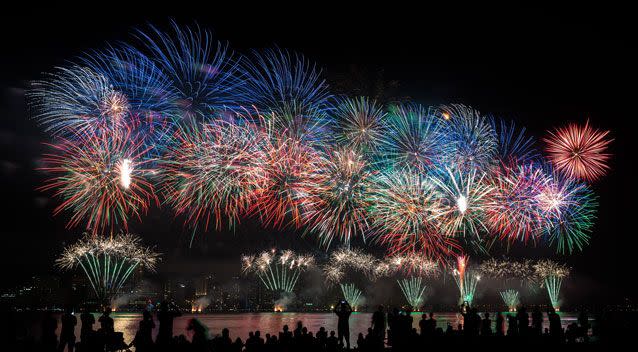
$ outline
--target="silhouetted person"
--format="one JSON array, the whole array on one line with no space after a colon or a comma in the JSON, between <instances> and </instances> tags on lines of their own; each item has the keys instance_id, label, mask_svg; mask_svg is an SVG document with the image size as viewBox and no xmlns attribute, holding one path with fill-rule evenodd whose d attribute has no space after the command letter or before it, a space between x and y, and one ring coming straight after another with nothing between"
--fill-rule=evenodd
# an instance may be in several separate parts
<instances>
[{"instance_id":1,"label":"silhouetted person","mask_svg":"<svg viewBox=\"0 0 638 352\"><path fill-rule=\"evenodd\" d=\"M172 304L166 301L161 303L159 312L158 312L157 316L159 324L159 330L157 336L157 343L161 345L167 345L171 342L173 335L173 322L175 317L181 316L180 311Z\"/></svg>"},{"instance_id":2,"label":"silhouetted person","mask_svg":"<svg viewBox=\"0 0 638 352\"><path fill-rule=\"evenodd\" d=\"M350 349L349 324L349 318L352 312L352 309L348 302L343 300L336 305L334 309L334 313L338 316L338 341L339 345L343 346L343 340L345 337L346 343L346 348Z\"/></svg>"},{"instance_id":3,"label":"silhouetted person","mask_svg":"<svg viewBox=\"0 0 638 352\"><path fill-rule=\"evenodd\" d=\"M42 329L41 340L43 351L49 351L51 352L56 350L57 340L56 330L57 328L57 321L50 312L46 312L42 322L41 331Z\"/></svg>"},{"instance_id":4,"label":"silhouetted person","mask_svg":"<svg viewBox=\"0 0 638 352\"><path fill-rule=\"evenodd\" d=\"M292 334L289 330L289 329L288 325L284 325L283 328L283 332L279 332L279 341L282 346L289 346L292 342Z\"/></svg>"},{"instance_id":5,"label":"silhouetted person","mask_svg":"<svg viewBox=\"0 0 638 352\"><path fill-rule=\"evenodd\" d=\"M548 318L550 327L549 328L549 332L551 337L556 339L558 340L562 339L562 327L560 317L552 307L548 312Z\"/></svg>"},{"instance_id":6,"label":"silhouetted person","mask_svg":"<svg viewBox=\"0 0 638 352\"><path fill-rule=\"evenodd\" d=\"M419 322L419 327L421 336L424 337L427 335L428 335L428 324L429 324L427 319L428 317L427 313L423 313L422 316L421 320Z\"/></svg>"},{"instance_id":7,"label":"silhouetted person","mask_svg":"<svg viewBox=\"0 0 638 352\"><path fill-rule=\"evenodd\" d=\"M434 312L430 312L430 316L428 322L427 328L428 332L428 335L433 336L435 333L437 321L434 316Z\"/></svg>"},{"instance_id":8,"label":"silhouetted person","mask_svg":"<svg viewBox=\"0 0 638 352\"><path fill-rule=\"evenodd\" d=\"M519 331L518 328L518 322L517 317L511 314L509 315L508 316L508 326L507 335L510 336L517 336Z\"/></svg>"},{"instance_id":9,"label":"silhouetted person","mask_svg":"<svg viewBox=\"0 0 638 352\"><path fill-rule=\"evenodd\" d=\"M385 339L386 322L386 318L383 305L379 305L377 311L373 312L372 321L373 335L378 339L382 341Z\"/></svg>"},{"instance_id":10,"label":"silhouetted person","mask_svg":"<svg viewBox=\"0 0 638 352\"><path fill-rule=\"evenodd\" d=\"M80 339L83 345L87 346L89 340L93 333L93 326L95 323L95 318L92 313L90 313L86 307L84 307L80 316L81 326Z\"/></svg>"},{"instance_id":11,"label":"silhouetted person","mask_svg":"<svg viewBox=\"0 0 638 352\"><path fill-rule=\"evenodd\" d=\"M77 319L72 313L72 307L67 307L64 313L61 318L61 326L60 341L58 347L58 351L62 352L66 346L69 352L74 352L76 337L74 331L77 324Z\"/></svg>"},{"instance_id":12,"label":"silhouetted person","mask_svg":"<svg viewBox=\"0 0 638 352\"><path fill-rule=\"evenodd\" d=\"M114 331L114 322L112 318L110 316L111 312L111 308L110 307L106 307L103 312L102 316L99 317L98 321L100 324L100 330L103 334L108 335L112 334Z\"/></svg>"},{"instance_id":13,"label":"silhouetted person","mask_svg":"<svg viewBox=\"0 0 638 352\"><path fill-rule=\"evenodd\" d=\"M505 320L503 315L502 312L498 312L500 313L497 313L496 324L496 335L499 336L504 336L505 334Z\"/></svg>"},{"instance_id":14,"label":"silhouetted person","mask_svg":"<svg viewBox=\"0 0 638 352\"><path fill-rule=\"evenodd\" d=\"M143 319L140 321L138 330L133 340L128 347L135 346L137 352L141 352L148 351L152 350L153 346L152 331L155 326L151 313L147 310L143 310Z\"/></svg>"},{"instance_id":15,"label":"silhouetted person","mask_svg":"<svg viewBox=\"0 0 638 352\"><path fill-rule=\"evenodd\" d=\"M492 334L491 323L490 314L486 312L485 314L484 312L484 317L481 323L481 335L484 336L491 336Z\"/></svg>"},{"instance_id":16,"label":"silhouetted person","mask_svg":"<svg viewBox=\"0 0 638 352\"><path fill-rule=\"evenodd\" d=\"M193 332L191 345L192 347L192 351L207 351L208 345L207 328L198 320L193 318L188 321L187 330Z\"/></svg>"},{"instance_id":17,"label":"silhouetted person","mask_svg":"<svg viewBox=\"0 0 638 352\"><path fill-rule=\"evenodd\" d=\"M339 343L337 337L335 336L335 332L336 331L332 330L330 331L330 335L327 340L327 351L329 352L333 352L337 350L337 347Z\"/></svg>"},{"instance_id":18,"label":"silhouetted person","mask_svg":"<svg viewBox=\"0 0 638 352\"><path fill-rule=\"evenodd\" d=\"M521 306L517 313L518 327L519 334L522 336L526 336L528 334L529 320L529 316L528 314L525 306Z\"/></svg>"},{"instance_id":19,"label":"silhouetted person","mask_svg":"<svg viewBox=\"0 0 638 352\"><path fill-rule=\"evenodd\" d=\"M543 315L539 307L535 306L532 312L532 333L536 336L540 336L542 332Z\"/></svg>"}]
</instances>

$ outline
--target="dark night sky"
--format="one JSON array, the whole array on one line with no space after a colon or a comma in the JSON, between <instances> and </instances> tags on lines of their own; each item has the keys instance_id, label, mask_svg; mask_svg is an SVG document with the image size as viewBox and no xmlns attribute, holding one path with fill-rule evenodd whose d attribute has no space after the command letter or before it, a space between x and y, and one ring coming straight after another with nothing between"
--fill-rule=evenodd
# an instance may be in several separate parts
<instances>
[{"instance_id":1,"label":"dark night sky","mask_svg":"<svg viewBox=\"0 0 638 352\"><path fill-rule=\"evenodd\" d=\"M600 198L599 216L590 247L565 259L574 267L574 294L579 301L631 298L629 283L635 273L637 234L634 228L636 190L630 183L635 142L630 121L635 120L635 111L629 107L636 95L635 40L631 40L629 12L597 9L553 13L539 10L516 10L507 15L489 11L486 15L467 9L423 9L383 10L373 13L340 11L338 15L324 10L303 10L303 14L294 15L280 11L267 14L257 10L252 14L222 9L191 11L198 14L140 15L122 11L89 16L51 15L13 15L1 20L0 128L1 238L2 287L16 285L28 275L53 272L52 263L65 241L74 240L79 232L64 230L65 216L52 217L51 210L57 203L35 189L42 181L42 175L35 171L47 137L28 116L23 95L27 82L87 49L100 48L108 41L129 40L131 29L151 22L165 29L170 17L182 24L198 23L215 31L219 39L228 40L237 51L274 45L296 49L323 66L327 77L342 77L351 73L353 67L359 72L383 72L384 79L399 82L398 94L425 104L464 102L484 112L514 119L540 138L546 129L572 121L585 121L588 117L594 126L611 130L613 159L611 173L593 186ZM161 272L193 273L228 269L237 270L239 253L278 244L308 250L317 247L311 239L301 239L294 233L267 232L251 224L239 228L235 234L210 232L198 235L194 249L188 249L189 233L182 229L180 220L173 220L169 212L155 209L144 219L144 224L134 223L131 231L142 233L148 244L156 244L166 257ZM552 253L542 248L516 249L512 253L536 256Z\"/></svg>"}]
</instances>

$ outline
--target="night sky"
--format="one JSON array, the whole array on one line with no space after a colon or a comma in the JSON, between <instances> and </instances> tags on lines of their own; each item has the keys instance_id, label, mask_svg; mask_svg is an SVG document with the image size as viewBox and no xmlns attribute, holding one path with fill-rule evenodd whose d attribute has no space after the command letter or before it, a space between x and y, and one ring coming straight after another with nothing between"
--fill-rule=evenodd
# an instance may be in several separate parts
<instances>
[{"instance_id":1,"label":"night sky","mask_svg":"<svg viewBox=\"0 0 638 352\"><path fill-rule=\"evenodd\" d=\"M575 302L621 301L625 297L636 297L628 282L635 281L638 234L632 226L636 223L634 153L636 142L632 121L636 119L633 104L636 95L635 42L631 37L629 13L619 15L600 9L554 13L528 9L501 15L491 11L482 14L469 8L464 14L457 9L424 9L380 10L374 13L306 9L295 16L282 11L267 13L256 10L252 15L227 9L195 10L190 13L153 15L123 11L82 16L44 14L3 17L1 22L0 107L1 256L3 276L0 287L11 287L36 274L54 273L53 262L65 243L75 241L82 230L65 230L68 213L53 217L52 210L58 203L35 189L42 184L43 175L36 170L47 137L29 116L23 95L29 81L89 49L103 48L105 43L131 39L132 30L149 22L166 29L170 17L182 24L199 24L214 31L219 39L228 40L235 50L248 53L249 48L278 47L295 49L323 67L325 76L335 87L368 94L378 81L387 83L386 93L396 97L406 97L423 104L467 103L482 112L514 119L540 141L546 130L572 121L583 122L588 118L594 127L611 130L613 156L610 173L593 185L600 202L598 217L590 246L568 257L555 256L544 246L512 249L509 256L550 257L567 262L574 268L569 291ZM239 253L260 250L276 244L316 252L316 241L290 232L266 231L248 220L233 233L217 232L199 233L192 248L188 247L191 234L168 210L154 209L131 229L165 255L159 273L193 274L218 271L239 272Z\"/></svg>"}]
</instances>

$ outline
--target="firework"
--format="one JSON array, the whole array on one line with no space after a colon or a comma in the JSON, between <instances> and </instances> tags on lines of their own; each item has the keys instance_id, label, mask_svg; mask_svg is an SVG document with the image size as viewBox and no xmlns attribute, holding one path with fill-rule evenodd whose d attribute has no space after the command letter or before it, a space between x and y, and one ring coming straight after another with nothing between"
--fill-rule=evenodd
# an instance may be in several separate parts
<instances>
[{"instance_id":1,"label":"firework","mask_svg":"<svg viewBox=\"0 0 638 352\"><path fill-rule=\"evenodd\" d=\"M413 278L408 278L397 281L408 303L411 307L413 311L418 311L422 307L424 300L424 296L426 288L423 281L422 277L411 277Z\"/></svg>"},{"instance_id":2,"label":"firework","mask_svg":"<svg viewBox=\"0 0 638 352\"><path fill-rule=\"evenodd\" d=\"M266 50L262 52L254 52L253 58L245 64L246 77L244 89L246 96L250 97L250 104L264 113L274 127L295 139L314 139L318 137L328 122L328 113L331 109L330 102L332 98L326 83L321 77L321 72L312 64L301 55L282 50Z\"/></svg>"},{"instance_id":3,"label":"firework","mask_svg":"<svg viewBox=\"0 0 638 352\"><path fill-rule=\"evenodd\" d=\"M343 243L348 246L352 237L356 235L365 236L369 228L366 210L369 206L367 195L367 190L370 184L371 174L369 166L363 157L355 151L347 149L337 149L329 152L324 168L321 172L324 174L323 181L317 188L318 196L309 198L318 202L309 206L308 210L304 215L308 224L308 231L317 233L322 244L328 247L334 238L338 238Z\"/></svg>"},{"instance_id":4,"label":"firework","mask_svg":"<svg viewBox=\"0 0 638 352\"><path fill-rule=\"evenodd\" d=\"M441 117L442 132L445 137L445 147L442 151L444 155L443 159L446 165L450 165L454 168L466 171L474 168L485 169L489 167L493 162L495 154L497 150L497 143L496 134L486 117L482 116L478 111L463 105L441 106L436 114Z\"/></svg>"},{"instance_id":5,"label":"firework","mask_svg":"<svg viewBox=\"0 0 638 352\"><path fill-rule=\"evenodd\" d=\"M533 264L533 268L536 276L539 280L543 280L550 276L554 276L559 278L563 278L569 275L570 268L565 265L549 260L541 260Z\"/></svg>"},{"instance_id":6,"label":"firework","mask_svg":"<svg viewBox=\"0 0 638 352\"><path fill-rule=\"evenodd\" d=\"M378 267L379 261L373 256L357 249L341 248L332 252L329 259L328 264L324 266L324 274L328 283L336 283L343 280L347 271L354 271L358 273L362 273L371 280L375 279L377 273L375 269Z\"/></svg>"},{"instance_id":7,"label":"firework","mask_svg":"<svg viewBox=\"0 0 638 352\"><path fill-rule=\"evenodd\" d=\"M391 166L401 169L406 168L418 171L423 171L433 167L439 162L439 156L441 152L442 137L439 129L439 125L428 109L418 105L392 105L387 116L388 130L383 141L383 154Z\"/></svg>"},{"instance_id":8,"label":"firework","mask_svg":"<svg viewBox=\"0 0 638 352\"><path fill-rule=\"evenodd\" d=\"M148 52L152 54L151 58L171 82L168 93L172 97L177 99L173 102L178 110L178 114L173 117L177 120L207 119L212 113L235 107L242 104L245 100L242 94L243 81L238 62L234 57L227 44L215 40L211 32L198 28L181 27L172 21L172 34L165 33L152 26L148 31L138 30L136 36Z\"/></svg>"},{"instance_id":9,"label":"firework","mask_svg":"<svg viewBox=\"0 0 638 352\"><path fill-rule=\"evenodd\" d=\"M408 171L403 171L383 174L375 180L374 191L371 196L371 216L374 220L374 226L379 229L379 241L390 246L391 254L418 252L431 259L441 260L459 248L454 239L439 232L438 222L444 210L431 183L419 174Z\"/></svg>"},{"instance_id":10,"label":"firework","mask_svg":"<svg viewBox=\"0 0 638 352\"><path fill-rule=\"evenodd\" d=\"M487 194L492 190L484 174L478 175L476 170L472 170L467 173L456 172L446 167L446 173L431 178L433 183L436 185L440 195L441 202L444 206L443 214L440 219L443 233L449 236L454 236L458 235L471 237L480 242L479 234L488 232L487 227L484 222L484 212L486 205Z\"/></svg>"},{"instance_id":11,"label":"firework","mask_svg":"<svg viewBox=\"0 0 638 352\"><path fill-rule=\"evenodd\" d=\"M478 270L482 275L487 277L507 280L516 279L520 280L520 281L535 282L537 278L535 270L533 266L533 262L529 260L518 261L507 259L509 260L497 260L492 258L481 263Z\"/></svg>"},{"instance_id":12,"label":"firework","mask_svg":"<svg viewBox=\"0 0 638 352\"><path fill-rule=\"evenodd\" d=\"M93 234L116 231L120 228L127 230L128 220L132 217L140 217L147 209L152 200L158 202L153 187L145 178L154 172L146 168L148 161L145 157L146 150L140 140L127 129L122 134L108 135L96 135L88 132L80 134L75 139L61 139L60 143L50 144L54 151L44 156L42 170L52 175L40 189L47 191L52 190L55 196L64 201L54 210L54 214L69 210L72 214L67 227L73 227L85 222L85 228Z\"/></svg>"},{"instance_id":13,"label":"firework","mask_svg":"<svg viewBox=\"0 0 638 352\"><path fill-rule=\"evenodd\" d=\"M544 139L549 159L558 170L570 177L591 181L594 181L605 175L609 167L607 163L610 158L608 151L608 147L611 142L607 137L609 131L603 131L592 128L587 120L584 126L573 124L557 129L553 132L549 132L549 136Z\"/></svg>"},{"instance_id":14,"label":"firework","mask_svg":"<svg viewBox=\"0 0 638 352\"><path fill-rule=\"evenodd\" d=\"M254 130L249 124L243 126L222 121L217 121L200 127L187 126L177 130L160 164L163 184L162 190L168 203L172 205L178 215L183 214L187 216L185 223L194 230L201 226L206 231L211 220L218 231L225 223L232 228L248 210L252 203L257 186L257 172L261 153Z\"/></svg>"},{"instance_id":15,"label":"firework","mask_svg":"<svg viewBox=\"0 0 638 352\"><path fill-rule=\"evenodd\" d=\"M549 275L544 280L544 284L547 290L549 298L553 308L558 312L560 308L560 299L559 295L562 282L562 278L554 275Z\"/></svg>"},{"instance_id":16,"label":"firework","mask_svg":"<svg viewBox=\"0 0 638 352\"><path fill-rule=\"evenodd\" d=\"M572 253L574 249L581 250L589 241L597 204L594 194L586 184L555 173L552 178L547 182L537 196L537 202L543 216L544 232L549 238L550 244L555 244L558 253Z\"/></svg>"},{"instance_id":17,"label":"firework","mask_svg":"<svg viewBox=\"0 0 638 352\"><path fill-rule=\"evenodd\" d=\"M435 277L439 272L439 264L435 261L429 259L418 254L410 253L409 254L395 255L387 257L383 262L383 265L378 266L378 276L388 276L397 273L406 273L412 275L417 275L421 277Z\"/></svg>"},{"instance_id":18,"label":"firework","mask_svg":"<svg viewBox=\"0 0 638 352\"><path fill-rule=\"evenodd\" d=\"M78 267L82 268L92 287L98 300L103 303L108 302L117 295L122 286L137 268L143 268L149 270L154 270L156 264L159 260L159 255L149 248L142 246L141 241L137 236L130 234L119 234L113 237L106 238L87 235L74 245L66 247L56 264L65 271Z\"/></svg>"},{"instance_id":19,"label":"firework","mask_svg":"<svg viewBox=\"0 0 638 352\"><path fill-rule=\"evenodd\" d=\"M469 257L463 256L459 256L457 259L457 267L453 270L452 275L459 289L460 296L459 300L459 304L467 302L467 304L471 306L474 298L477 285L481 278L478 272L468 269Z\"/></svg>"},{"instance_id":20,"label":"firework","mask_svg":"<svg viewBox=\"0 0 638 352\"><path fill-rule=\"evenodd\" d=\"M510 312L515 312L520 302L519 297L519 292L515 290L511 289L510 289L500 292L500 296Z\"/></svg>"},{"instance_id":21,"label":"firework","mask_svg":"<svg viewBox=\"0 0 638 352\"><path fill-rule=\"evenodd\" d=\"M156 64L141 52L131 47L126 46L121 48L112 47L103 51L93 51L80 58L82 64L106 79L111 89L115 92L119 92L123 101L119 104L114 99L111 103L111 111L117 111L118 105L125 107L120 109L124 116L126 125L139 131L144 137L149 145L161 146L161 141L172 129L171 118L175 116L178 112L176 104L177 97L172 89L172 83Z\"/></svg>"},{"instance_id":22,"label":"firework","mask_svg":"<svg viewBox=\"0 0 638 352\"><path fill-rule=\"evenodd\" d=\"M525 127L518 129L514 121L507 122L501 119L491 118L490 123L496 134L498 139L497 151L496 155L502 165L525 164L539 160L539 154L535 147L533 138L527 135Z\"/></svg>"},{"instance_id":23,"label":"firework","mask_svg":"<svg viewBox=\"0 0 638 352\"><path fill-rule=\"evenodd\" d=\"M324 175L316 171L322 170L325 161L318 152L294 139L278 135L273 137L262 138L262 148L260 156L257 162L259 167L256 173L258 187L255 193L255 201L251 209L251 213L258 213L263 224L281 227L290 223L299 229L304 223L304 214L312 204L318 204L322 201L317 198L320 185L325 184Z\"/></svg>"},{"instance_id":24,"label":"firework","mask_svg":"<svg viewBox=\"0 0 638 352\"><path fill-rule=\"evenodd\" d=\"M349 98L342 101L338 106L335 113L336 117L335 127L336 133L335 137L338 143L346 147L365 152L375 152L378 148L385 132L385 113L381 107L376 102L365 97Z\"/></svg>"},{"instance_id":25,"label":"firework","mask_svg":"<svg viewBox=\"0 0 638 352\"><path fill-rule=\"evenodd\" d=\"M343 294L344 300L349 303L355 312L359 306L362 302L362 292L353 284L340 284L341 289Z\"/></svg>"},{"instance_id":26,"label":"firework","mask_svg":"<svg viewBox=\"0 0 638 352\"><path fill-rule=\"evenodd\" d=\"M536 239L542 231L542 216L538 203L538 194L547 184L549 179L540 167L530 164L501 170L492 179L492 190L487 194L486 219L489 228L497 237L511 241L520 240L526 242L530 239Z\"/></svg>"},{"instance_id":27,"label":"firework","mask_svg":"<svg viewBox=\"0 0 638 352\"><path fill-rule=\"evenodd\" d=\"M35 118L44 126L47 132L68 138L89 134L101 135L107 132L116 132L123 128L127 127L127 118L130 107L128 97L113 88L110 81L104 76L86 67L72 66L67 68L59 68L57 72L49 75L43 80L34 82L33 87L27 94L32 109L35 113Z\"/></svg>"},{"instance_id":28,"label":"firework","mask_svg":"<svg viewBox=\"0 0 638 352\"><path fill-rule=\"evenodd\" d=\"M253 273L257 275L268 290L275 292L293 292L301 273L314 265L314 257L306 255L299 255L290 250L278 251L273 250L263 252L257 255L249 256L242 256L242 269L244 273Z\"/></svg>"}]
</instances>

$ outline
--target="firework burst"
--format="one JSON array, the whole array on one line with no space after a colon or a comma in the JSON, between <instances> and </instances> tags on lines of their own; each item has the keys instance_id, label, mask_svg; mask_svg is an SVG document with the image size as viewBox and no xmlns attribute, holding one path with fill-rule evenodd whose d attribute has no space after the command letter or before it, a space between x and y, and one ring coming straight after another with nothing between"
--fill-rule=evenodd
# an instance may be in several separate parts
<instances>
[{"instance_id":1,"label":"firework burst","mask_svg":"<svg viewBox=\"0 0 638 352\"><path fill-rule=\"evenodd\" d=\"M390 165L399 169L409 169L421 172L433 168L440 159L442 141L438 121L430 114L428 109L420 105L392 105L387 116L388 130L383 141L383 153Z\"/></svg>"},{"instance_id":2,"label":"firework burst","mask_svg":"<svg viewBox=\"0 0 638 352\"><path fill-rule=\"evenodd\" d=\"M537 202L543 216L544 232L549 238L550 244L555 244L559 253L571 253L576 249L581 250L589 241L597 204L596 198L590 188L585 184L576 180L555 173L537 195Z\"/></svg>"},{"instance_id":3,"label":"firework burst","mask_svg":"<svg viewBox=\"0 0 638 352\"><path fill-rule=\"evenodd\" d=\"M219 231L225 223L232 228L248 210L252 203L257 186L258 164L261 154L254 128L248 124L242 125L220 121L200 126L186 126L177 130L160 164L163 183L162 191L168 203L172 205L177 214L183 214L187 216L185 223L195 230L201 225L206 231L212 220Z\"/></svg>"},{"instance_id":4,"label":"firework burst","mask_svg":"<svg viewBox=\"0 0 638 352\"><path fill-rule=\"evenodd\" d=\"M132 217L139 217L146 212L151 201L158 202L152 185L145 178L154 172L144 168L149 161L144 158L148 148L144 148L140 140L127 129L124 133L109 136L86 133L80 134L75 139L62 139L59 143L51 144L53 151L43 157L44 166L40 169L52 175L40 189L46 191L53 190L55 196L64 201L54 210L54 214L69 210L72 214L67 227L73 227L85 222L85 228L93 234L116 232L118 228L127 229L128 220Z\"/></svg>"},{"instance_id":5,"label":"firework burst","mask_svg":"<svg viewBox=\"0 0 638 352\"><path fill-rule=\"evenodd\" d=\"M82 268L92 287L98 300L103 303L110 302L111 298L115 297L130 275L138 268L143 268L153 271L160 256L149 248L142 246L141 241L137 236L130 234L120 234L116 236L105 238L88 235L75 244L65 248L62 254L56 261L57 266L65 270L69 270L78 267Z\"/></svg>"},{"instance_id":6,"label":"firework burst","mask_svg":"<svg viewBox=\"0 0 638 352\"><path fill-rule=\"evenodd\" d=\"M242 256L242 269L244 273L253 273L257 275L268 290L275 292L293 292L301 273L314 266L314 257L307 255L299 255L290 250L278 251L272 250L270 251L265 251L259 254L250 256Z\"/></svg>"},{"instance_id":7,"label":"firework burst","mask_svg":"<svg viewBox=\"0 0 638 352\"><path fill-rule=\"evenodd\" d=\"M443 150L445 164L454 168L467 171L476 168L485 170L493 163L495 155L497 151L497 141L496 134L486 117L481 115L478 111L466 106L457 104L453 105L440 107L435 115L442 117L437 121L441 121L442 131L445 137L445 147Z\"/></svg>"},{"instance_id":8,"label":"firework burst","mask_svg":"<svg viewBox=\"0 0 638 352\"><path fill-rule=\"evenodd\" d=\"M487 180L484 174L479 175L476 170L472 170L467 173L456 172L446 167L446 173L435 176L431 178L434 185L436 185L440 199L444 209L441 219L442 232L449 236L458 236L469 237L477 242L481 242L480 234L488 232L487 227L484 222L484 213L486 206L487 195L492 189Z\"/></svg>"},{"instance_id":9,"label":"firework burst","mask_svg":"<svg viewBox=\"0 0 638 352\"><path fill-rule=\"evenodd\" d=\"M363 152L376 152L386 131L385 122L385 112L376 102L365 97L349 98L345 99L338 105L335 113L336 117L335 125L336 139L338 143L346 147Z\"/></svg>"},{"instance_id":10,"label":"firework burst","mask_svg":"<svg viewBox=\"0 0 638 352\"><path fill-rule=\"evenodd\" d=\"M254 52L253 59L245 64L246 77L244 89L246 96L250 97L250 104L263 112L273 126L294 139L313 140L320 137L320 133L328 123L328 112L332 109L331 104L332 96L325 81L321 77L321 71L301 55L282 50L267 50L262 52Z\"/></svg>"},{"instance_id":11,"label":"firework burst","mask_svg":"<svg viewBox=\"0 0 638 352\"><path fill-rule=\"evenodd\" d=\"M544 139L549 159L556 168L558 170L570 177L590 181L594 181L605 175L609 167L607 163L610 158L608 151L608 147L611 142L607 137L609 131L603 131L592 128L587 120L584 126L573 124L557 129L553 132L549 132L549 136Z\"/></svg>"},{"instance_id":12,"label":"firework burst","mask_svg":"<svg viewBox=\"0 0 638 352\"><path fill-rule=\"evenodd\" d=\"M365 236L369 228L366 210L369 206L367 195L371 177L370 167L362 155L352 150L340 148L328 152L324 168L321 172L324 174L323 183L317 187L318 196L310 198L318 203L310 205L308 210L304 215L309 231L317 233L322 244L327 248L335 237L345 244L349 246L351 238L356 235Z\"/></svg>"},{"instance_id":13,"label":"firework burst","mask_svg":"<svg viewBox=\"0 0 638 352\"><path fill-rule=\"evenodd\" d=\"M525 127L518 129L514 121L507 122L501 119L491 118L490 123L497 136L498 143L496 156L502 165L526 164L537 161L541 157L535 147L534 139L527 135Z\"/></svg>"},{"instance_id":14,"label":"firework burst","mask_svg":"<svg viewBox=\"0 0 638 352\"><path fill-rule=\"evenodd\" d=\"M32 89L26 94L32 109L35 113L35 118L44 126L47 132L68 138L89 134L101 135L107 132L117 132L127 126L127 118L130 108L128 97L121 92L114 89L106 77L86 67L73 66L66 68L59 68L57 72L49 75L43 80L34 82Z\"/></svg>"},{"instance_id":15,"label":"firework burst","mask_svg":"<svg viewBox=\"0 0 638 352\"><path fill-rule=\"evenodd\" d=\"M328 264L324 266L323 270L327 282L333 284L342 281L346 276L347 272L352 271L363 274L367 277L372 280L376 279L377 275L376 269L380 261L373 256L357 249L341 248L332 252L329 259Z\"/></svg>"},{"instance_id":16,"label":"firework burst","mask_svg":"<svg viewBox=\"0 0 638 352\"><path fill-rule=\"evenodd\" d=\"M442 260L458 249L458 245L453 238L440 233L438 224L444 210L441 203L438 199L431 183L425 178L416 173L408 171L387 173L377 178L371 198L370 216L374 219L374 225L378 230L380 243L389 245L391 254L418 252L433 260Z\"/></svg>"},{"instance_id":17,"label":"firework burst","mask_svg":"<svg viewBox=\"0 0 638 352\"><path fill-rule=\"evenodd\" d=\"M527 242L530 238L535 240L541 232L542 226L542 217L538 203L538 194L547 184L549 179L540 167L531 164L502 169L492 179L492 189L487 196L486 218L489 228L497 237L511 241L517 240Z\"/></svg>"},{"instance_id":18,"label":"firework burst","mask_svg":"<svg viewBox=\"0 0 638 352\"><path fill-rule=\"evenodd\" d=\"M290 223L299 229L304 223L304 214L312 204L319 204L318 192L322 184L326 184L325 175L317 171L324 169L325 160L319 152L303 144L299 140L287 137L270 130L261 140L261 149L260 157L256 160L258 164L257 177L258 187L255 192L255 201L250 213L258 213L264 225L269 226L282 227Z\"/></svg>"},{"instance_id":19,"label":"firework burst","mask_svg":"<svg viewBox=\"0 0 638 352\"><path fill-rule=\"evenodd\" d=\"M227 44L215 40L211 32L195 27L191 28L178 26L175 22L171 22L172 26L172 33L165 33L152 26L148 31L138 30L136 36L150 54L152 59L171 82L168 93L172 97L177 99L171 102L176 105L178 113L173 116L177 121L194 119L205 120L210 117L211 113L217 112L240 105L245 101L241 88L244 81L240 72L239 62L235 59Z\"/></svg>"}]
</instances>

